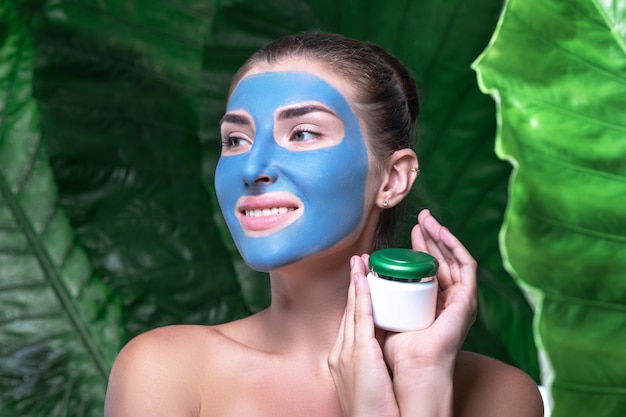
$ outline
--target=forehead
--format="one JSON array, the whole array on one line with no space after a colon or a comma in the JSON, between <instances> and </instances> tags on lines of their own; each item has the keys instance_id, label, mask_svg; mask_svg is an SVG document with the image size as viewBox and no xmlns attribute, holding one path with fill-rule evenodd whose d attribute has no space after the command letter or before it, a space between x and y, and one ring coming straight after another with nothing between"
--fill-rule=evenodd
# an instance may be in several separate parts
<instances>
[{"instance_id":1,"label":"forehead","mask_svg":"<svg viewBox=\"0 0 626 417\"><path fill-rule=\"evenodd\" d=\"M353 114L350 106L344 96L335 88L324 80L309 72L297 71L278 71L252 74L242 80L237 86L231 95L228 105L228 111L242 110L251 112L253 116L259 117L263 115L269 116L279 109L295 105L310 103L320 103L332 110L341 117Z\"/></svg>"},{"instance_id":2,"label":"forehead","mask_svg":"<svg viewBox=\"0 0 626 417\"><path fill-rule=\"evenodd\" d=\"M232 90L234 92L240 84L248 78L255 75L274 72L297 72L308 73L322 80L340 93L350 105L354 109L353 93L352 89L348 82L340 76L317 62L309 59L301 58L289 58L271 64L264 62L257 63L246 72Z\"/></svg>"}]
</instances>

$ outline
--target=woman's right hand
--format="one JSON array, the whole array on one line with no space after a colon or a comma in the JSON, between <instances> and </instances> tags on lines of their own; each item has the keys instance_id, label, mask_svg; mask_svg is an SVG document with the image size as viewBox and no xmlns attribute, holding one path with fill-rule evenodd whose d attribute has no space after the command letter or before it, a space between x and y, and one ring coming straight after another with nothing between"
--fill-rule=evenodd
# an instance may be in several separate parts
<instances>
[{"instance_id":1,"label":"woman's right hand","mask_svg":"<svg viewBox=\"0 0 626 417\"><path fill-rule=\"evenodd\" d=\"M392 381L385 362L381 348L376 336L372 313L371 300L367 278L366 257L352 256L351 261L351 278L347 304L334 347L329 356L329 367L337 389L344 417L399 417L399 410L394 394Z\"/></svg>"}]
</instances>

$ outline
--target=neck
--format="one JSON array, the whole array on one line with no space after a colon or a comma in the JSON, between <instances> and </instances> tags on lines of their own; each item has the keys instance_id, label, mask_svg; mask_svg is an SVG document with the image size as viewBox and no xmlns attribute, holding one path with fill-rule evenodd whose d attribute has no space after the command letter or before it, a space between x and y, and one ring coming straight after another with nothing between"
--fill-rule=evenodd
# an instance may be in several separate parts
<instances>
[{"instance_id":1,"label":"neck","mask_svg":"<svg viewBox=\"0 0 626 417\"><path fill-rule=\"evenodd\" d=\"M345 309L350 281L350 267L349 262L351 256L370 252L378 216L369 216L365 226L357 233L330 249L309 257L291 265L270 272L272 302L269 308L257 315L265 335L271 335L271 340L267 339L267 349L276 352L305 354L313 358L317 357L326 363L328 354L334 344Z\"/></svg>"},{"instance_id":2,"label":"neck","mask_svg":"<svg viewBox=\"0 0 626 417\"><path fill-rule=\"evenodd\" d=\"M305 348L307 350L327 352L333 345L346 304L350 271L348 258L335 263L317 261L315 264L304 262L297 266L289 267L270 273L272 302L270 307L264 312L266 325L275 340L286 350Z\"/></svg>"}]
</instances>

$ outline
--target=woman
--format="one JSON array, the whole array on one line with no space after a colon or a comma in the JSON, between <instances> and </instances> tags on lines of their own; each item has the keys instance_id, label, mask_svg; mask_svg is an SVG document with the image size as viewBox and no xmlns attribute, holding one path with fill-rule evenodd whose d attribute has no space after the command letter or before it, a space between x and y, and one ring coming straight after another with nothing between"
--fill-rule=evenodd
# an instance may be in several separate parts
<instances>
[{"instance_id":1,"label":"woman","mask_svg":"<svg viewBox=\"0 0 626 417\"><path fill-rule=\"evenodd\" d=\"M440 260L438 313L434 324L424 331L397 333L378 331L373 325L367 280L367 253L390 244L398 205L407 196L420 169L411 144L418 111L418 97L412 77L399 61L378 47L331 34L306 34L282 38L253 55L236 74L232 83L226 114L221 121L222 153L215 175L216 191L224 217L243 258L254 269L270 272L272 303L267 309L244 319L216 326L173 326L150 331L132 340L121 352L111 373L105 408L107 417L134 416L542 416L542 403L535 383L519 370L491 359L459 350L475 316L476 263L460 242L425 210L420 213L412 234L412 248L430 253Z\"/></svg>"}]
</instances>

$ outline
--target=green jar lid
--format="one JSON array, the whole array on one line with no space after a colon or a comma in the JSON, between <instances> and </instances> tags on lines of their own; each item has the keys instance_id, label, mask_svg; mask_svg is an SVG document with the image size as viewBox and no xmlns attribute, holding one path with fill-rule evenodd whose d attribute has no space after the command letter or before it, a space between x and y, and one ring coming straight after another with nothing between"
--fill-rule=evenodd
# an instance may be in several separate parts
<instances>
[{"instance_id":1,"label":"green jar lid","mask_svg":"<svg viewBox=\"0 0 626 417\"><path fill-rule=\"evenodd\" d=\"M370 270L380 276L389 277L393 279L405 280L409 281L428 277L432 277L437 274L439 265L437 259L427 253L403 248L389 248L376 251L370 255L369 262Z\"/></svg>"}]
</instances>

